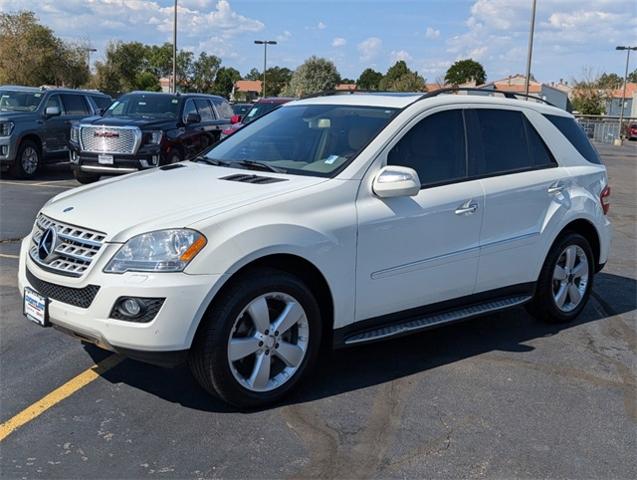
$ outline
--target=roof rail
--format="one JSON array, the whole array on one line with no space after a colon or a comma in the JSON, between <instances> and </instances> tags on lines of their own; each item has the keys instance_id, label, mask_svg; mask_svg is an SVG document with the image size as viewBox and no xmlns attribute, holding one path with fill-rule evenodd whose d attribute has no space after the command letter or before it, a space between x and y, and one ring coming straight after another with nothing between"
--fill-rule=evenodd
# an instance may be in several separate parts
<instances>
[{"instance_id":1,"label":"roof rail","mask_svg":"<svg viewBox=\"0 0 637 480\"><path fill-rule=\"evenodd\" d=\"M493 90L475 87L445 87L423 94L416 102L424 99L436 97L441 94L464 92L479 92L483 94L500 94L509 99L518 99L518 97L533 99L551 106L555 107L555 105L540 97L532 95L521 93L505 91L493 89Z\"/></svg>"}]
</instances>

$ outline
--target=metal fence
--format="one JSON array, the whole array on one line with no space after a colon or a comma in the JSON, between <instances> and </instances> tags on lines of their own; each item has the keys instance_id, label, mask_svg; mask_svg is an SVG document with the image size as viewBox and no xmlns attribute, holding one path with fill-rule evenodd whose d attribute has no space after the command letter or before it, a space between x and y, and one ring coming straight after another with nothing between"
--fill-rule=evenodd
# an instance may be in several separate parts
<instances>
[{"instance_id":1,"label":"metal fence","mask_svg":"<svg viewBox=\"0 0 637 480\"><path fill-rule=\"evenodd\" d=\"M599 143L612 144L615 139L619 138L619 119L615 117L589 116L577 116L576 118L578 122L584 130L589 138ZM624 118L624 130L628 124L635 123L635 119L629 118Z\"/></svg>"}]
</instances>

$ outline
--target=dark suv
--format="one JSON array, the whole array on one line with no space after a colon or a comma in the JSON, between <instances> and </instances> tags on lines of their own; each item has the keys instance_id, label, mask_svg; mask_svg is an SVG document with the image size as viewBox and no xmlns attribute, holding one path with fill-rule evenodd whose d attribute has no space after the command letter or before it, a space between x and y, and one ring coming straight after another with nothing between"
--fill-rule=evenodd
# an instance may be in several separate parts
<instances>
[{"instance_id":1,"label":"dark suv","mask_svg":"<svg viewBox=\"0 0 637 480\"><path fill-rule=\"evenodd\" d=\"M72 126L70 143L72 168L78 181L82 183L90 183L99 179L100 175L114 175L127 173L192 158L219 140L221 132L229 126L233 112L228 102L220 96L197 94L176 94L145 92L132 92L121 97L111 105L102 118L88 118Z\"/></svg>"},{"instance_id":2,"label":"dark suv","mask_svg":"<svg viewBox=\"0 0 637 480\"><path fill-rule=\"evenodd\" d=\"M112 101L111 97L96 91L2 85L0 89L0 169L9 170L13 176L20 178L33 178L41 165L45 162L68 160L68 142L71 123L87 116L99 115L108 108Z\"/></svg>"}]
</instances>

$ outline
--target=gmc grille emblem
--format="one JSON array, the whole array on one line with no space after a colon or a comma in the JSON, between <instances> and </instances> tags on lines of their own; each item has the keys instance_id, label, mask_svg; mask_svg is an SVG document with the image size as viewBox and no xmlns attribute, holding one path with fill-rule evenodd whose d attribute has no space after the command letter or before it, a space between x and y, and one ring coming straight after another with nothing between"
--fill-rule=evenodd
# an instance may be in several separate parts
<instances>
[{"instance_id":1,"label":"gmc grille emblem","mask_svg":"<svg viewBox=\"0 0 637 480\"><path fill-rule=\"evenodd\" d=\"M111 131L97 131L95 132L94 133L94 137L101 138L119 138L119 133Z\"/></svg>"}]
</instances>

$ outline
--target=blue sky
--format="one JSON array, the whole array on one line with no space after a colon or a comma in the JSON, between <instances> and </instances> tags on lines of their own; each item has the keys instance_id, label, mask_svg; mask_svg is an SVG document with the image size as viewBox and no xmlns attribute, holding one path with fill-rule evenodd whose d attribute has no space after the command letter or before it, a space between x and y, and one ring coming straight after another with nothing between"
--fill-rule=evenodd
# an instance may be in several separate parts
<instances>
[{"instance_id":1,"label":"blue sky","mask_svg":"<svg viewBox=\"0 0 637 480\"><path fill-rule=\"evenodd\" d=\"M179 0L179 47L216 54L222 58L223 64L237 68L244 74L253 67L261 68L263 50L252 43L257 38L277 39L279 44L269 49L269 64L294 68L312 54L332 59L344 77L356 78L364 68L371 67L384 72L396 59L403 59L432 83L443 76L448 66L457 59L471 57L484 64L489 79L493 80L524 71L531 5L531 0L421 0L403 1L381 0L285 0ZM637 44L637 0L538 0L533 72L540 81L582 78L586 70L593 74L605 71L623 74L625 55L613 50L616 44ZM162 43L172 38L172 0L0 0L0 11L27 9L35 11L41 21L65 39L89 41L98 51L93 58L100 58L107 43L114 40ZM631 64L631 70L637 67L636 55Z\"/></svg>"}]
</instances>

